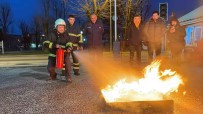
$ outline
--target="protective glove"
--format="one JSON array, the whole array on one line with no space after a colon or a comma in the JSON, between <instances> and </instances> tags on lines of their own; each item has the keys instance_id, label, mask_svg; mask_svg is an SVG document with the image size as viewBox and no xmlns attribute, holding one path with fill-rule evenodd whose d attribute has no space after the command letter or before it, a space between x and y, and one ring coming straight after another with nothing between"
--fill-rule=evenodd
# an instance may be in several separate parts
<instances>
[{"instance_id":1,"label":"protective glove","mask_svg":"<svg viewBox=\"0 0 203 114\"><path fill-rule=\"evenodd\" d=\"M83 47L82 46L78 46L77 49L78 50L83 50Z\"/></svg>"},{"instance_id":2,"label":"protective glove","mask_svg":"<svg viewBox=\"0 0 203 114\"><path fill-rule=\"evenodd\" d=\"M68 47L66 50L67 52L71 52L72 51L72 47Z\"/></svg>"}]
</instances>

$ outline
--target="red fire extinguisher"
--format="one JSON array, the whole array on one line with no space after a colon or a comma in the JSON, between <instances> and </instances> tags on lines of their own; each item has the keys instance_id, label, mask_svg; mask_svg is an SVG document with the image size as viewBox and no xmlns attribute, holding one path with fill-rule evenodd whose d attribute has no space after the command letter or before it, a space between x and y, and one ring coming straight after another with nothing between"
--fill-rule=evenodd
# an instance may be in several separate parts
<instances>
[{"instance_id":1,"label":"red fire extinguisher","mask_svg":"<svg viewBox=\"0 0 203 114\"><path fill-rule=\"evenodd\" d=\"M62 49L57 49L56 56L56 68L62 69L63 68L64 60L64 50Z\"/></svg>"}]
</instances>

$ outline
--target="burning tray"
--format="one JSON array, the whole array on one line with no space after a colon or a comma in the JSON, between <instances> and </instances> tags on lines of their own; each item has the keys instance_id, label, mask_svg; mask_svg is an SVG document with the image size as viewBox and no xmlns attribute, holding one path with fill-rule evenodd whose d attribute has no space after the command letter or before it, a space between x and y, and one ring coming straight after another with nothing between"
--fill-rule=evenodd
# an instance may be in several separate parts
<instances>
[{"instance_id":1,"label":"burning tray","mask_svg":"<svg viewBox=\"0 0 203 114\"><path fill-rule=\"evenodd\" d=\"M124 102L118 102L106 103L106 107L104 107L108 110L120 110L132 113L141 114L173 114L173 110L174 104L173 100L161 100L159 101L140 101Z\"/></svg>"}]
</instances>

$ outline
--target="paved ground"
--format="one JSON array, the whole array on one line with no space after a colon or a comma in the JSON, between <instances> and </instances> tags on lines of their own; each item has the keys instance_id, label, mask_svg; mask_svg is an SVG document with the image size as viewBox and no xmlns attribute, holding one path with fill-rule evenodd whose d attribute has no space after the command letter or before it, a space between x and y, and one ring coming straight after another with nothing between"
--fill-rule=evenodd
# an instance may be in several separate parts
<instances>
[{"instance_id":1,"label":"paved ground","mask_svg":"<svg viewBox=\"0 0 203 114\"><path fill-rule=\"evenodd\" d=\"M15 55L17 54L12 55L8 55L4 54L6 55L0 55L0 67L21 67L25 66L23 67L34 66L45 66L47 63L47 54L43 54L29 55Z\"/></svg>"},{"instance_id":2,"label":"paved ground","mask_svg":"<svg viewBox=\"0 0 203 114\"><path fill-rule=\"evenodd\" d=\"M54 81L47 81L48 75L47 71L45 66L41 65L37 66L28 67L24 66L12 67L1 67L0 70L0 114L129 114L126 112L115 110L105 110L103 107L103 102L100 91L93 80L90 78L90 74L82 67L80 76L73 76L73 83L69 84L66 83L64 77L57 77L62 79ZM178 66L176 69L183 77L185 82L185 86L181 88L178 94L175 93L171 95L171 100L174 100L174 114L202 114L203 110L203 80L203 67L198 66L190 66L187 64ZM187 91L186 95L181 94L183 91Z\"/></svg>"}]
</instances>

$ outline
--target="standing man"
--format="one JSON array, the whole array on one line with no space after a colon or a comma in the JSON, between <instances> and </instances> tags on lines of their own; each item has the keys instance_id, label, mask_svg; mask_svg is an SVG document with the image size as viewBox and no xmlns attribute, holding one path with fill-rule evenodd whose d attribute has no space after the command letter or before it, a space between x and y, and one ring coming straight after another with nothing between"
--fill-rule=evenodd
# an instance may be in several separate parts
<instances>
[{"instance_id":1,"label":"standing man","mask_svg":"<svg viewBox=\"0 0 203 114\"><path fill-rule=\"evenodd\" d=\"M72 49L71 54L73 61L73 67L74 75L80 75L79 70L79 61L75 53L74 53L75 51L81 49L79 50L83 50L82 43L83 43L82 36L81 31L80 33L80 28L79 26L75 24L75 16L73 15L69 15L68 20L67 30L69 37L70 35L70 40L73 44L73 51Z\"/></svg>"},{"instance_id":2,"label":"standing man","mask_svg":"<svg viewBox=\"0 0 203 114\"><path fill-rule=\"evenodd\" d=\"M102 56L102 38L104 30L103 25L102 23L98 21L97 16L96 14L91 14L90 17L90 22L87 23L84 28L84 33L87 37L87 46L91 53L92 51L93 55L93 56L97 58L98 56Z\"/></svg>"},{"instance_id":3,"label":"standing man","mask_svg":"<svg viewBox=\"0 0 203 114\"><path fill-rule=\"evenodd\" d=\"M148 43L148 50L149 62L150 62L154 59L153 56L153 52L155 52L157 57L158 56L161 54L161 50L162 38L164 37L165 31L166 30L165 23L159 16L159 15L158 11L154 11L152 14L152 16L150 20L146 23L144 30L144 32L146 36L146 40Z\"/></svg>"},{"instance_id":4,"label":"standing man","mask_svg":"<svg viewBox=\"0 0 203 114\"><path fill-rule=\"evenodd\" d=\"M55 73L56 59L56 50L60 48L65 50L67 52L64 54L65 72L66 78L68 82L72 82L71 77L70 71L71 65L70 58L69 60L70 53L72 49L72 43L70 41L68 34L65 33L66 24L64 20L59 18L55 22L55 29L49 34L47 39L43 43L45 47L49 49L48 65L47 67L48 71L50 74L50 80L55 80L57 75L56 71Z\"/></svg>"},{"instance_id":5,"label":"standing man","mask_svg":"<svg viewBox=\"0 0 203 114\"><path fill-rule=\"evenodd\" d=\"M141 46L142 36L143 38L142 33L141 18L141 16L139 15L135 15L133 19L133 22L129 27L127 36L129 40L130 50L130 62L131 66L133 63L134 53L136 50L136 59L137 59L136 63L139 64L141 63Z\"/></svg>"}]
</instances>

